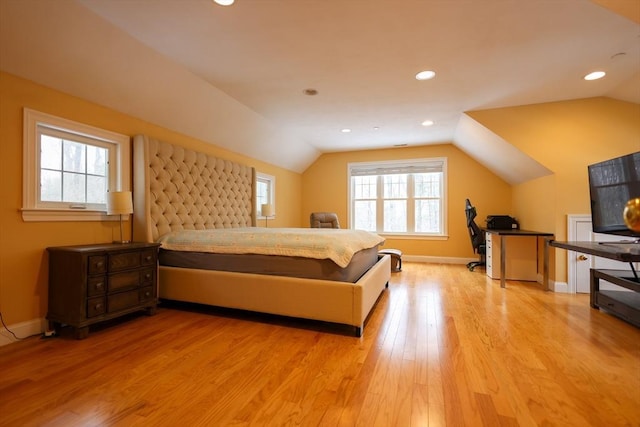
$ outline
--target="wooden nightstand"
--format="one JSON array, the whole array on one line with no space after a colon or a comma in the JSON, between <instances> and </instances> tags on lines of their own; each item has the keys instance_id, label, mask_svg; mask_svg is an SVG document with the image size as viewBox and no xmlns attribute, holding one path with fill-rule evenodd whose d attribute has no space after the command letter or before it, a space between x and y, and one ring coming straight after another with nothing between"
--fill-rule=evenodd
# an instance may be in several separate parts
<instances>
[{"instance_id":1,"label":"wooden nightstand","mask_svg":"<svg viewBox=\"0 0 640 427\"><path fill-rule=\"evenodd\" d=\"M157 257L159 244L151 243L114 243L46 248L49 254L49 289L47 318L50 329L58 329L64 324L74 327L75 338L82 339L88 335L90 325L141 310L150 315L155 313L157 302Z\"/></svg>"}]
</instances>

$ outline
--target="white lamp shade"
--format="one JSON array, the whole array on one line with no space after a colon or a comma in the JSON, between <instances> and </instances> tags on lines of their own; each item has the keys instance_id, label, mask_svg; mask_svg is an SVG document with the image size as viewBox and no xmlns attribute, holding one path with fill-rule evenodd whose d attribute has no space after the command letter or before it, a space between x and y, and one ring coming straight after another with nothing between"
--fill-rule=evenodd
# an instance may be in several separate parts
<instances>
[{"instance_id":1,"label":"white lamp shade","mask_svg":"<svg viewBox=\"0 0 640 427\"><path fill-rule=\"evenodd\" d=\"M262 204L261 207L261 212L263 217L269 217L273 215L273 206L270 204Z\"/></svg>"},{"instance_id":2,"label":"white lamp shade","mask_svg":"<svg viewBox=\"0 0 640 427\"><path fill-rule=\"evenodd\" d=\"M120 215L129 214L133 213L132 194L130 191L115 191L107 193L107 214L112 215Z\"/></svg>"}]
</instances>

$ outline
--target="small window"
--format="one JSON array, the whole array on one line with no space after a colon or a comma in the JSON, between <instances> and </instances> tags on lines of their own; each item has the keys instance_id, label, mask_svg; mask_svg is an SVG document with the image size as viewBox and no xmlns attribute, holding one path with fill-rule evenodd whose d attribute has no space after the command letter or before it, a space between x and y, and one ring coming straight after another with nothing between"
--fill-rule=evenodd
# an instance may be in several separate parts
<instances>
[{"instance_id":1,"label":"small window","mask_svg":"<svg viewBox=\"0 0 640 427\"><path fill-rule=\"evenodd\" d=\"M256 180L256 196L257 201L256 212L258 213L257 217L264 218L264 217L261 211L263 204L270 204L272 207L272 216L275 216L275 177L270 175L258 172Z\"/></svg>"},{"instance_id":2,"label":"small window","mask_svg":"<svg viewBox=\"0 0 640 427\"><path fill-rule=\"evenodd\" d=\"M24 125L25 129L24 152L23 217L24 221L81 220L100 220L105 218L107 191L129 190L130 174L129 137L31 110L25 109Z\"/></svg>"},{"instance_id":3,"label":"small window","mask_svg":"<svg viewBox=\"0 0 640 427\"><path fill-rule=\"evenodd\" d=\"M352 228L387 234L444 237L446 233L446 158L407 160L395 162L349 163L350 195L350 218Z\"/></svg>"}]
</instances>

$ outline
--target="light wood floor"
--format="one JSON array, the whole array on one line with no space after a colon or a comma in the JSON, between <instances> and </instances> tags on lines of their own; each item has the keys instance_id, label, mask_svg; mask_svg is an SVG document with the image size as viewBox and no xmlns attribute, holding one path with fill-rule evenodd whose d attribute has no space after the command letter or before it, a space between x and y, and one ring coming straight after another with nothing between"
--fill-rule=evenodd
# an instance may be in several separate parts
<instances>
[{"instance_id":1,"label":"light wood floor","mask_svg":"<svg viewBox=\"0 0 640 427\"><path fill-rule=\"evenodd\" d=\"M161 308L154 317L136 316L93 330L86 340L77 341L65 336L49 339L32 338L0 348L0 426L226 426L231 425L378 426L640 426L640 330L607 314L590 309L587 296L545 293L532 284L507 281L507 289L501 289L498 282L487 279L481 270L471 273L463 266L405 263L403 273L394 273L388 290L384 292L359 339L319 324L223 312Z\"/></svg>"}]
</instances>

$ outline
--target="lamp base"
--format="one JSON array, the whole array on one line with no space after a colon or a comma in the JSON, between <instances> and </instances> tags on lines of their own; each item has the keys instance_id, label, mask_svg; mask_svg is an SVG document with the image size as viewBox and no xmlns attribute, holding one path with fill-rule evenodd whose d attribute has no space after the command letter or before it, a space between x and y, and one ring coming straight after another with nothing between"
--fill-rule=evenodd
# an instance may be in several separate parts
<instances>
[{"instance_id":1,"label":"lamp base","mask_svg":"<svg viewBox=\"0 0 640 427\"><path fill-rule=\"evenodd\" d=\"M113 243L116 244L126 244L131 243L131 240L123 240L123 229L122 225L123 225L122 215L119 215L120 219L120 240L114 240Z\"/></svg>"}]
</instances>

